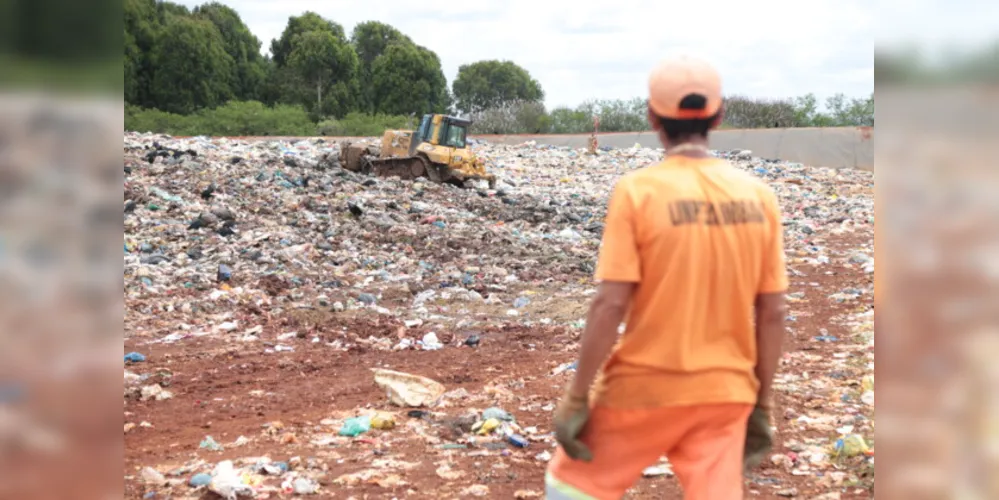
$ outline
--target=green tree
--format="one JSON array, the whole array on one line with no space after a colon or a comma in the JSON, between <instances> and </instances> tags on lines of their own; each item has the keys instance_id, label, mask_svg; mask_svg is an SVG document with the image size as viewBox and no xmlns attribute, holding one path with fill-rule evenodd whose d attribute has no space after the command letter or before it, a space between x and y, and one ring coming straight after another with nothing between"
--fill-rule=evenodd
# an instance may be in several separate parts
<instances>
[{"instance_id":1,"label":"green tree","mask_svg":"<svg viewBox=\"0 0 999 500\"><path fill-rule=\"evenodd\" d=\"M336 39L341 40L345 39L345 33L343 27L339 24L328 20L313 12L307 12L299 16L291 16L280 38L272 41L271 46L271 55L274 62L278 67L284 67L288 65L290 56L294 48L294 40L298 36L311 31L323 31L328 32Z\"/></svg>"},{"instance_id":2,"label":"green tree","mask_svg":"<svg viewBox=\"0 0 999 500\"><path fill-rule=\"evenodd\" d=\"M453 96L457 110L468 113L501 106L515 101L540 102L544 99L544 93L539 83L523 68L510 61L487 60L461 66L456 79L453 84Z\"/></svg>"},{"instance_id":3,"label":"green tree","mask_svg":"<svg viewBox=\"0 0 999 500\"><path fill-rule=\"evenodd\" d=\"M645 99L635 98L630 100L600 100L584 102L578 109L590 117L584 128L581 132L591 133L593 129L592 116L598 116L600 121L599 125L600 131L607 132L639 131L648 129L647 112L647 105Z\"/></svg>"},{"instance_id":4,"label":"green tree","mask_svg":"<svg viewBox=\"0 0 999 500\"><path fill-rule=\"evenodd\" d=\"M212 2L195 8L192 15L207 19L215 25L221 34L224 41L225 50L234 61L236 71L235 82L233 90L237 99L244 100L258 100L261 96L262 86L266 77L265 68L260 52L261 42L246 26L237 12L231 8L216 2Z\"/></svg>"},{"instance_id":5,"label":"green tree","mask_svg":"<svg viewBox=\"0 0 999 500\"><path fill-rule=\"evenodd\" d=\"M357 53L359 61L359 69L358 74L360 82L372 82L372 74L374 61L385 52L388 46L393 43L407 43L412 44L412 40L395 28L387 24L375 21L366 21L355 26L351 36L351 44ZM360 109L370 113L375 111L376 105L373 85L358 84L356 88Z\"/></svg>"},{"instance_id":6,"label":"green tree","mask_svg":"<svg viewBox=\"0 0 999 500\"><path fill-rule=\"evenodd\" d=\"M234 61L226 52L221 34L211 22L190 17L168 16L168 21L157 41L152 57L156 64L156 70L151 81L151 97L157 108L169 112L187 114L201 108L210 108L223 104L232 98L232 83L234 71Z\"/></svg>"},{"instance_id":7,"label":"green tree","mask_svg":"<svg viewBox=\"0 0 999 500\"><path fill-rule=\"evenodd\" d=\"M126 103L133 103L137 101L139 90L138 72L139 66L139 61L142 55L137 46L134 37L126 31L124 31L123 79L124 85L124 99Z\"/></svg>"},{"instance_id":8,"label":"green tree","mask_svg":"<svg viewBox=\"0 0 999 500\"><path fill-rule=\"evenodd\" d=\"M573 109L566 107L560 107L552 110L550 114L552 133L559 134L573 134L590 132L593 128L593 115L584 109Z\"/></svg>"},{"instance_id":9,"label":"green tree","mask_svg":"<svg viewBox=\"0 0 999 500\"><path fill-rule=\"evenodd\" d=\"M348 111L350 81L354 78L358 63L356 54L353 49L342 37L338 38L331 32L324 30L313 30L296 36L292 44L292 50L288 59L288 66L298 73L315 91L316 103L313 109L320 113L340 116ZM332 105L323 106L323 96L336 100Z\"/></svg>"},{"instance_id":10,"label":"green tree","mask_svg":"<svg viewBox=\"0 0 999 500\"><path fill-rule=\"evenodd\" d=\"M816 120L819 115L817 97L812 93L795 98L794 103L794 127L811 127L815 126Z\"/></svg>"},{"instance_id":11,"label":"green tree","mask_svg":"<svg viewBox=\"0 0 999 500\"><path fill-rule=\"evenodd\" d=\"M727 96L725 100L725 123L734 128L744 129L759 128L784 128L794 126L798 113L795 103L792 99L756 99L743 96Z\"/></svg>"},{"instance_id":12,"label":"green tree","mask_svg":"<svg viewBox=\"0 0 999 500\"><path fill-rule=\"evenodd\" d=\"M127 102L145 107L154 107L150 94L150 88L152 77L155 67L152 57L153 48L159 33L162 27L160 21L155 0L124 0L123 10L125 39L125 98Z\"/></svg>"},{"instance_id":13,"label":"green tree","mask_svg":"<svg viewBox=\"0 0 999 500\"><path fill-rule=\"evenodd\" d=\"M287 72L279 70L273 60L268 56L263 58L261 64L264 69L265 78L260 91L262 102L268 105L272 105L278 102L285 102L281 100L285 97L284 88Z\"/></svg>"},{"instance_id":14,"label":"green tree","mask_svg":"<svg viewBox=\"0 0 999 500\"><path fill-rule=\"evenodd\" d=\"M351 36L351 43L354 47L359 59L360 64L370 66L376 58L384 53L390 44L397 42L413 43L411 39L392 26L376 21L366 21L355 26Z\"/></svg>"},{"instance_id":15,"label":"green tree","mask_svg":"<svg viewBox=\"0 0 999 500\"><path fill-rule=\"evenodd\" d=\"M856 98L850 99L849 103L846 107L845 116L846 116L845 125L852 126L874 126L874 97L873 93L867 98Z\"/></svg>"},{"instance_id":16,"label":"green tree","mask_svg":"<svg viewBox=\"0 0 999 500\"><path fill-rule=\"evenodd\" d=\"M839 93L827 98L826 103L826 108L832 119L834 126L844 126L848 124L849 118L848 102L846 97L843 93Z\"/></svg>"},{"instance_id":17,"label":"green tree","mask_svg":"<svg viewBox=\"0 0 999 500\"><path fill-rule=\"evenodd\" d=\"M841 93L829 97L826 101L826 114L820 115L817 126L874 126L874 99L873 92L869 98L849 98Z\"/></svg>"},{"instance_id":18,"label":"green tree","mask_svg":"<svg viewBox=\"0 0 999 500\"><path fill-rule=\"evenodd\" d=\"M439 59L432 51L407 42L397 42L389 45L382 54L375 59L372 65L372 94L376 112L392 115L420 115L431 112L443 112L447 105L446 82Z\"/></svg>"},{"instance_id":19,"label":"green tree","mask_svg":"<svg viewBox=\"0 0 999 500\"><path fill-rule=\"evenodd\" d=\"M182 5L167 1L157 1L155 5L160 24L165 26L174 17L188 17L191 13L187 7Z\"/></svg>"}]
</instances>

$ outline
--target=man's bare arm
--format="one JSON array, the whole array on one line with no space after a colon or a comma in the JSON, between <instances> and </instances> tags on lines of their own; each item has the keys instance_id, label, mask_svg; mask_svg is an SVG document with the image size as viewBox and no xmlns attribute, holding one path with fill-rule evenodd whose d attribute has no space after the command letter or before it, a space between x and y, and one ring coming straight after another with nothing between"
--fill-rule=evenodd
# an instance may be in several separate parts
<instances>
[{"instance_id":1,"label":"man's bare arm","mask_svg":"<svg viewBox=\"0 0 999 500\"><path fill-rule=\"evenodd\" d=\"M757 354L757 363L755 369L755 373L760 383L760 387L758 395L758 405L769 408L771 404L773 380L782 354L782 347L785 331L785 294L781 293L758 294L755 303Z\"/></svg>"},{"instance_id":2,"label":"man's bare arm","mask_svg":"<svg viewBox=\"0 0 999 500\"><path fill-rule=\"evenodd\" d=\"M617 339L619 326L627 313L635 286L635 283L619 282L602 282L590 307L584 331L582 335L578 367L573 381L570 387L570 396L581 399L586 397L597 373L609 355Z\"/></svg>"}]
</instances>

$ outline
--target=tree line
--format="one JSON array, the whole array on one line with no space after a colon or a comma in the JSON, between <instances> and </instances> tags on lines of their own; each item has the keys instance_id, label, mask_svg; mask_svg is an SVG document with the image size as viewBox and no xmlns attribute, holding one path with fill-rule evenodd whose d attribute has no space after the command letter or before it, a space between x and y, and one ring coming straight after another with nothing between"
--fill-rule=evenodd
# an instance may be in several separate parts
<instances>
[{"instance_id":1,"label":"tree line","mask_svg":"<svg viewBox=\"0 0 999 500\"><path fill-rule=\"evenodd\" d=\"M168 1L148 0L124 0L124 89L126 129L189 135L279 135L378 135L381 128L411 126L414 118L426 113L449 113L473 117L476 133L585 133L593 130L593 116L599 116L602 132L647 130L644 100L591 101L572 108L545 109L543 87L528 71L511 61L485 60L461 66L450 88L437 54L388 24L376 21L361 22L348 34L341 24L312 12L290 17L280 37L270 42L268 56L261 55L262 42L251 32L234 9L215 1L191 9ZM735 96L728 97L727 125L738 128L849 125L873 125L873 93L869 99L849 99L841 95L829 99L822 113L814 96L771 101Z\"/></svg>"}]
</instances>

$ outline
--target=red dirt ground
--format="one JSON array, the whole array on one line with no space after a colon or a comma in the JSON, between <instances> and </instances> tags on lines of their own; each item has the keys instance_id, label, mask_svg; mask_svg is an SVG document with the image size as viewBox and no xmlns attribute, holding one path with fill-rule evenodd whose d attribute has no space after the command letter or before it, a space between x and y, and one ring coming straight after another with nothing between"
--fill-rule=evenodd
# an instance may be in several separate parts
<instances>
[{"instance_id":1,"label":"red dirt ground","mask_svg":"<svg viewBox=\"0 0 999 500\"><path fill-rule=\"evenodd\" d=\"M575 358L577 334L563 328L513 327L481 331L482 342L478 348L448 346L440 351L386 351L370 348L342 352L325 345L332 340L326 332L322 342L310 343L310 336L280 342L295 347L295 352L265 353L261 343L226 342L210 337L183 340L171 345L145 343L147 338L129 337L123 350L144 352L150 361L130 368L137 373L171 372L172 400L143 402L127 399L124 422L149 422L153 428L137 427L125 434L125 498L142 498L149 490L138 475L143 466L151 466L164 473L200 458L209 464L194 472L207 472L220 460L259 456L284 461L297 456L305 463L312 456L327 475L320 494L304 498L467 498L460 491L472 485L488 485L488 498L513 498L519 489L543 493L544 463L534 457L552 446L539 441L522 450L511 447L447 450L431 444L414 430L424 424L411 422L405 411L390 406L383 392L374 384L370 368L381 367L432 377L451 391L464 388L472 398L435 410L456 417L468 410L499 406L513 413L522 427L536 426L541 434L551 432L551 412L540 408L556 400L570 375L549 376L554 368ZM829 300L827 296L844 288L868 286L872 277L838 259L823 267L800 266L803 276L792 277L792 292L805 292L805 301L790 306L797 317L785 348L790 352L806 350L824 359L838 349L834 344L810 341L824 327L830 335L847 338L850 334L830 319L856 310L858 304L844 305ZM777 498L776 489L796 488L798 498L811 498L830 491L839 491L843 498L874 498L871 491L854 487L833 489L820 485L815 475L795 476L766 463L756 479L747 481L748 498ZM335 435L339 427L320 423L324 418L339 421L358 409L387 410L397 415L399 426L389 431L372 431L354 440L344 438L332 445L316 446L308 442L317 434ZM405 479L406 486L367 484L345 487L332 484L338 476L367 469L379 458L418 463L410 470L390 470ZM360 337L397 337L397 327L363 319L341 320L332 317L326 320ZM628 498L682 498L675 478L642 479ZM821 401L808 394L780 395L777 402L781 409L821 408ZM224 445L246 435L251 443L217 452L199 449L199 442L208 434ZM445 481L435 471L444 462L465 473L463 478ZM193 492L185 485L173 487L174 498L217 498L213 494ZM864 240L854 236L827 244L845 251L858 247ZM784 452L783 440L818 437L784 432L780 436L773 452ZM829 372L818 360L811 365L792 367L814 373ZM279 420L285 427L274 435L267 435L264 425ZM282 444L282 435L292 432L298 443ZM445 343L455 332L437 332ZM177 477L185 482L192 474L188 472ZM418 339L425 331L406 334ZM502 388L488 393L487 386ZM154 498L166 498L162 490Z\"/></svg>"}]
</instances>

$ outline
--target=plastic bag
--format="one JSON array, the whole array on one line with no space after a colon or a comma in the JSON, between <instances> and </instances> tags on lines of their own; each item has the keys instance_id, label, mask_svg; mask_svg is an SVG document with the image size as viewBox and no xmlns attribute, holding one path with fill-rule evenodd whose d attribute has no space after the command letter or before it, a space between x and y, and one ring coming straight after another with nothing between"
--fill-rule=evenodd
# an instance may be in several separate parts
<instances>
[{"instance_id":1,"label":"plastic bag","mask_svg":"<svg viewBox=\"0 0 999 500\"><path fill-rule=\"evenodd\" d=\"M339 436L355 437L368 431L371 429L371 419L369 416L353 417L345 421L339 432Z\"/></svg>"},{"instance_id":2,"label":"plastic bag","mask_svg":"<svg viewBox=\"0 0 999 500\"><path fill-rule=\"evenodd\" d=\"M398 406L411 407L433 406L445 392L445 387L441 384L428 378L401 372L381 369L373 369L376 384L385 390L391 403Z\"/></svg>"}]
</instances>

